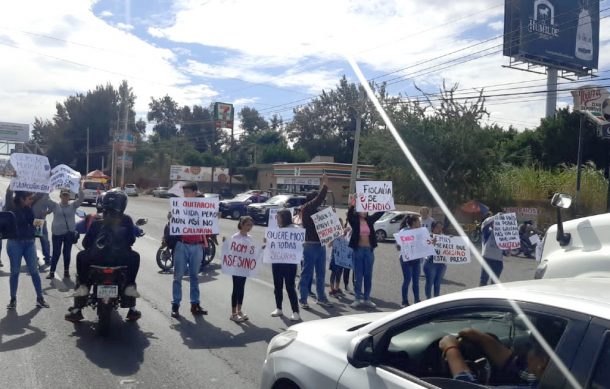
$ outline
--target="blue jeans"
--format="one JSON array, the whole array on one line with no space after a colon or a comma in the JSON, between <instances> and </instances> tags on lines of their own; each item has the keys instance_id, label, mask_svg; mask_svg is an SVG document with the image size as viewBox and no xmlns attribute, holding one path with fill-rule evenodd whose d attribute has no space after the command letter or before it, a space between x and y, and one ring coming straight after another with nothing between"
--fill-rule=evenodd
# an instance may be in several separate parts
<instances>
[{"instance_id":1,"label":"blue jeans","mask_svg":"<svg viewBox=\"0 0 610 389\"><path fill-rule=\"evenodd\" d=\"M37 236L40 240L41 248L44 259L44 261L48 264L50 264L51 260L51 253L49 240L48 235L47 223L46 222L43 224L42 231L42 236Z\"/></svg>"},{"instance_id":2,"label":"blue jeans","mask_svg":"<svg viewBox=\"0 0 610 389\"><path fill-rule=\"evenodd\" d=\"M424 264L423 268L425 276L425 290L426 298L429 299L432 297L432 289L434 289L434 295L435 297L440 295L440 291L441 283L444 277L447 268L446 264L440 263L433 263L433 259L427 259Z\"/></svg>"},{"instance_id":3,"label":"blue jeans","mask_svg":"<svg viewBox=\"0 0 610 389\"><path fill-rule=\"evenodd\" d=\"M326 248L319 243L311 243L305 242L303 246L303 253L304 259L299 283L300 299L301 304L307 303L314 272L315 270L316 278L316 287L317 299L321 301L326 301L327 299L325 292L325 282Z\"/></svg>"},{"instance_id":4,"label":"blue jeans","mask_svg":"<svg viewBox=\"0 0 610 389\"><path fill-rule=\"evenodd\" d=\"M494 274L499 278L502 272L503 268L503 261L501 260L490 259L484 257L485 262L489 265ZM490 277L488 273L481 267L480 282L480 286L487 285Z\"/></svg>"},{"instance_id":5,"label":"blue jeans","mask_svg":"<svg viewBox=\"0 0 610 389\"><path fill-rule=\"evenodd\" d=\"M17 290L22 257L24 258L34 286L38 298L43 296L39 272L34 240L15 240L9 239L7 243L7 251L10 261L10 277L9 281L10 285L10 295L11 299L16 298L16 294Z\"/></svg>"},{"instance_id":6,"label":"blue jeans","mask_svg":"<svg viewBox=\"0 0 610 389\"><path fill-rule=\"evenodd\" d=\"M354 275L355 279L354 290L356 300L369 300L371 294L374 257L373 249L369 247L358 247L353 250L353 255ZM362 293L362 287L364 283L364 293Z\"/></svg>"},{"instance_id":7,"label":"blue jeans","mask_svg":"<svg viewBox=\"0 0 610 389\"><path fill-rule=\"evenodd\" d=\"M419 279L421 272L421 259L405 261L402 260L402 256L400 256L399 259L403 275L402 292L402 305L408 305L408 291L409 285L412 280L412 287L414 298L414 302L416 303L420 301L419 288Z\"/></svg>"},{"instance_id":8,"label":"blue jeans","mask_svg":"<svg viewBox=\"0 0 610 389\"><path fill-rule=\"evenodd\" d=\"M200 295L198 275L203 255L203 248L201 244L186 244L179 241L176 245L173 252L174 264L174 273L172 289L173 299L172 303L179 305L182 299L182 278L184 275L187 263L189 270L190 292L190 296L191 304L200 304Z\"/></svg>"}]
</instances>

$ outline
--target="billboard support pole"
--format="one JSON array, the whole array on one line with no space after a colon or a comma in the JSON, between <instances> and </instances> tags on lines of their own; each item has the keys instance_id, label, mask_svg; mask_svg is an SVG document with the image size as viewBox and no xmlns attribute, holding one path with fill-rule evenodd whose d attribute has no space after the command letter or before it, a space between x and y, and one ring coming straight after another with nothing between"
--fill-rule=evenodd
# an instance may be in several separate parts
<instances>
[{"instance_id":1,"label":"billboard support pole","mask_svg":"<svg viewBox=\"0 0 610 389\"><path fill-rule=\"evenodd\" d=\"M577 167L576 184L575 207L577 210L579 209L581 182L582 146L582 132L584 117L583 113L579 113L579 131L578 138L577 159L577 163L576 161Z\"/></svg>"},{"instance_id":2,"label":"billboard support pole","mask_svg":"<svg viewBox=\"0 0 610 389\"><path fill-rule=\"evenodd\" d=\"M558 72L557 68L549 67L547 69L547 88L546 111L545 118L554 118L555 114L557 99L557 92Z\"/></svg>"}]
</instances>

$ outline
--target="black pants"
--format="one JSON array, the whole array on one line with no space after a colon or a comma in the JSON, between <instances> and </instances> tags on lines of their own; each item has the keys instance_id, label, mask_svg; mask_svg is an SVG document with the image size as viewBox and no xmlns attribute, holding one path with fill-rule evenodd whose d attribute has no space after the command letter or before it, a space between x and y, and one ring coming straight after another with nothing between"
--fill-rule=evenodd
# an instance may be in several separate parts
<instances>
[{"instance_id":1,"label":"black pants","mask_svg":"<svg viewBox=\"0 0 610 389\"><path fill-rule=\"evenodd\" d=\"M241 306L243 302L245 286L246 281L247 277L236 276L232 276L233 280L233 289L231 299L232 308L236 308L237 305Z\"/></svg>"},{"instance_id":2,"label":"black pants","mask_svg":"<svg viewBox=\"0 0 610 389\"><path fill-rule=\"evenodd\" d=\"M332 288L336 283L340 285L341 278L343 271L343 267L337 265L333 265L332 267L331 265L331 269L330 282Z\"/></svg>"},{"instance_id":3,"label":"black pants","mask_svg":"<svg viewBox=\"0 0 610 389\"><path fill-rule=\"evenodd\" d=\"M64 235L52 235L52 259L50 271L54 273L56 270L60 255L63 253L64 267L64 272L68 272L71 260L72 238L73 234L70 232Z\"/></svg>"},{"instance_id":4,"label":"black pants","mask_svg":"<svg viewBox=\"0 0 610 389\"><path fill-rule=\"evenodd\" d=\"M297 266L296 264L272 264L272 270L274 285L274 291L276 303L276 307L281 310L282 309L283 295L283 288L284 282L292 310L292 312L299 312L298 300L295 285Z\"/></svg>"},{"instance_id":5,"label":"black pants","mask_svg":"<svg viewBox=\"0 0 610 389\"><path fill-rule=\"evenodd\" d=\"M349 283L350 269L348 268L344 268L343 271L343 279L345 287L347 288Z\"/></svg>"},{"instance_id":6,"label":"black pants","mask_svg":"<svg viewBox=\"0 0 610 389\"><path fill-rule=\"evenodd\" d=\"M96 255L92 255L91 250L83 250L78 253L76 259L77 263L78 283L89 285L89 269L90 265L112 266L127 266L126 278L127 284L134 284L138 273L140 262L140 257L138 253L132 250L126 251L120 255L115 256L111 259Z\"/></svg>"}]
</instances>

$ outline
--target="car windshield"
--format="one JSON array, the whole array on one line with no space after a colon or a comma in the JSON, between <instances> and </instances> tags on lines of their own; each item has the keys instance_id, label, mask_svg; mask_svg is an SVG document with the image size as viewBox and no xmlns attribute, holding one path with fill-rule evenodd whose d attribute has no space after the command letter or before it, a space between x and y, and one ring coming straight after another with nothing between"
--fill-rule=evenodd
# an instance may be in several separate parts
<instances>
[{"instance_id":1,"label":"car windshield","mask_svg":"<svg viewBox=\"0 0 610 389\"><path fill-rule=\"evenodd\" d=\"M384 222L389 220L398 215L400 214L397 212L386 212L379 220L379 222Z\"/></svg>"},{"instance_id":2,"label":"car windshield","mask_svg":"<svg viewBox=\"0 0 610 389\"><path fill-rule=\"evenodd\" d=\"M83 189L92 190L102 190L103 188L103 184L98 182L84 182L83 185Z\"/></svg>"},{"instance_id":3,"label":"car windshield","mask_svg":"<svg viewBox=\"0 0 610 389\"><path fill-rule=\"evenodd\" d=\"M274 205L279 205L284 203L288 200L290 196L284 195L279 195L275 196L266 201L267 204Z\"/></svg>"},{"instance_id":4,"label":"car windshield","mask_svg":"<svg viewBox=\"0 0 610 389\"><path fill-rule=\"evenodd\" d=\"M245 202L250 199L252 195L248 194L242 194L237 196L234 198L230 200L232 201L241 202Z\"/></svg>"}]
</instances>

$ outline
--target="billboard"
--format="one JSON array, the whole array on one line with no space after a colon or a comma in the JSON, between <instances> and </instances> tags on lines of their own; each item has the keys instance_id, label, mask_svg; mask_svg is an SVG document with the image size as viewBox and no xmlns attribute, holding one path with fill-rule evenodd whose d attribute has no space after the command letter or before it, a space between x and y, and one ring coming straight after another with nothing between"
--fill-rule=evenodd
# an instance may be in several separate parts
<instances>
[{"instance_id":1,"label":"billboard","mask_svg":"<svg viewBox=\"0 0 610 389\"><path fill-rule=\"evenodd\" d=\"M610 95L607 89L601 87L586 85L588 86L583 86L575 90L571 91L574 101L574 110L579 111L590 111L603 112L603 104Z\"/></svg>"},{"instance_id":2,"label":"billboard","mask_svg":"<svg viewBox=\"0 0 610 389\"><path fill-rule=\"evenodd\" d=\"M215 124L216 128L233 128L234 120L234 108L232 104L217 102L214 105L214 116Z\"/></svg>"},{"instance_id":3,"label":"billboard","mask_svg":"<svg viewBox=\"0 0 610 389\"><path fill-rule=\"evenodd\" d=\"M29 141L29 124L20 124L16 123L0 122L0 141L9 142L25 143Z\"/></svg>"},{"instance_id":4,"label":"billboard","mask_svg":"<svg viewBox=\"0 0 610 389\"><path fill-rule=\"evenodd\" d=\"M175 181L188 181L203 182L207 182L211 181L212 175L212 167L187 166L175 165L170 165L170 180Z\"/></svg>"},{"instance_id":5,"label":"billboard","mask_svg":"<svg viewBox=\"0 0 610 389\"><path fill-rule=\"evenodd\" d=\"M599 1L591 0L505 0L505 9L504 42L503 49L504 55L526 62L547 66L583 75L598 67L599 49L599 29L600 21Z\"/></svg>"}]
</instances>

